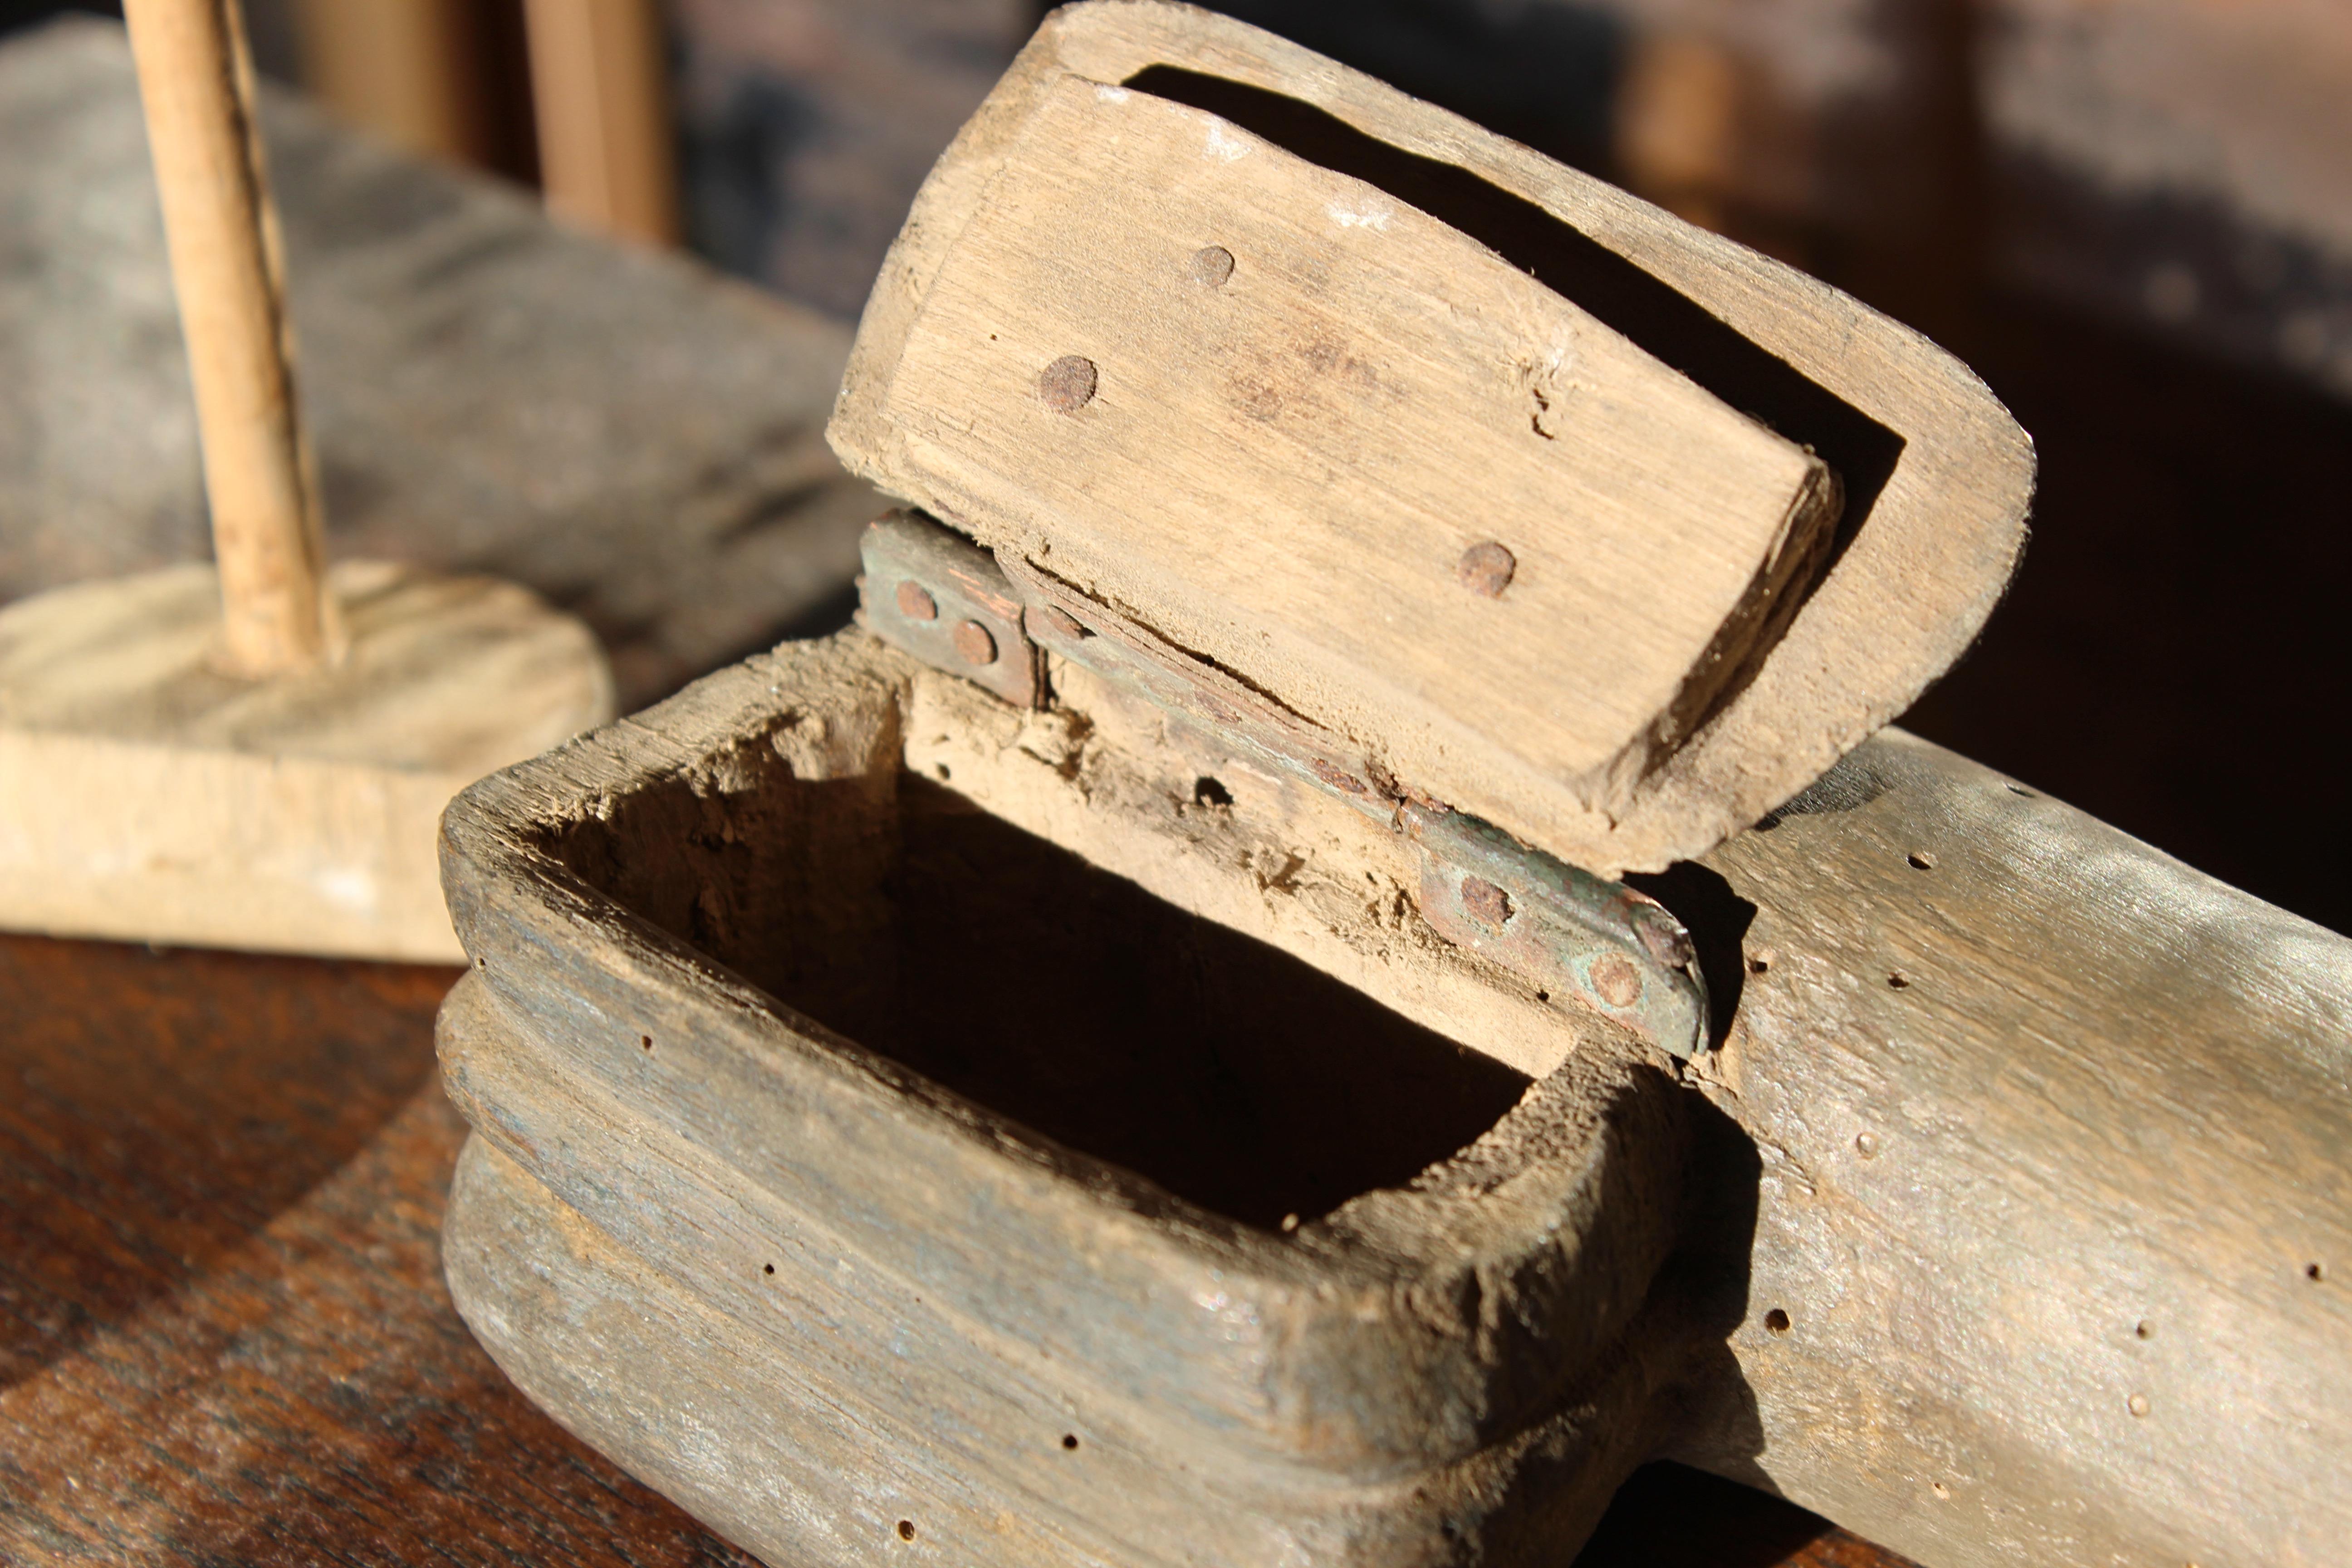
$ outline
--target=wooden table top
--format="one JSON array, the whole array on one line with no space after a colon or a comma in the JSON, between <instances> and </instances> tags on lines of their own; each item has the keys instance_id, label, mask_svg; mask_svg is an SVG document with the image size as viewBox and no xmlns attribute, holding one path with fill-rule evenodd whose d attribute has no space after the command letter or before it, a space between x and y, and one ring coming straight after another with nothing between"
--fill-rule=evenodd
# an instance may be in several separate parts
<instances>
[{"instance_id":1,"label":"wooden table top","mask_svg":"<svg viewBox=\"0 0 2352 1568\"><path fill-rule=\"evenodd\" d=\"M208 1564L747 1564L752 1562L570 1436L512 1389L457 1319L442 1282L436 1240L446 1184L465 1127L440 1094L432 1050L432 1016L455 971L0 936L0 1560L25 1564L111 1562ZM1579 1561L1580 1568L1902 1568L1902 1562L1784 1502L1675 1466L1638 1473Z\"/></svg>"}]
</instances>

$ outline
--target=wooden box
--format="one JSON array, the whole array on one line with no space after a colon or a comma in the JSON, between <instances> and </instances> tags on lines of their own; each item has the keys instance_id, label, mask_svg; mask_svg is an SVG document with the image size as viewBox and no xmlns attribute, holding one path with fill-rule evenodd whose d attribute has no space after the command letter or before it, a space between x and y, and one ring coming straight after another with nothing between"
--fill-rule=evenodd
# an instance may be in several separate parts
<instances>
[{"instance_id":1,"label":"wooden box","mask_svg":"<svg viewBox=\"0 0 2352 1568\"><path fill-rule=\"evenodd\" d=\"M2202 1447L2102 1362L2021 1359L1985 1326L2020 1310L2056 1323L2106 1268L2166 1279L2207 1328L2265 1336L2260 1368L2171 1367L2165 1408L2217 1408L2299 1365L2342 1391L2341 1308L2260 1252L2231 1204L2293 1186L2242 1151L2189 1163L2221 1288L2148 1263L2186 1235L2177 1211L2049 1164L2053 1139L2164 1121L2076 1074L1968 1140L1937 1142L2038 1039L2121 1061L2149 1050L2144 999L2191 940L2266 1001L2171 985L2168 1026L2247 1068L2222 1099L2319 1148L2352 1114L2306 1042L2344 1007L2345 945L2246 900L2165 899L2191 874L2004 779L1879 728L1968 645L2015 563L2032 473L2022 433L1956 362L1850 300L1265 34L1178 5L1110 3L1058 12L932 175L869 307L831 435L851 466L916 505L868 531L859 629L768 654L467 792L444 821L445 886L473 967L443 1011L444 1075L473 1126L445 1234L449 1280L469 1324L520 1386L586 1439L771 1562L1383 1563L1565 1561L1633 1465L1664 1452L1769 1484L1937 1565L2146 1549L2310 1541L2315 1434L2345 1430L2343 1412L2263 1434L2235 1513L2190 1495ZM2066 921L2085 854L2144 911L2121 941ZM2287 1253L2346 1245L2343 1220L2305 1216ZM1960 1200L2040 1184L2060 1195L2026 1212Z\"/></svg>"}]
</instances>

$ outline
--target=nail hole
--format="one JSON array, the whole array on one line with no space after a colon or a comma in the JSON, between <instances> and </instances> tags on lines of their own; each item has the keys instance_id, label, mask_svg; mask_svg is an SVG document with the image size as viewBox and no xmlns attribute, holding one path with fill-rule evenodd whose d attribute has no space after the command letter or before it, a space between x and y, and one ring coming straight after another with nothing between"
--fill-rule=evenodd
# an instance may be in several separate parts
<instances>
[{"instance_id":1,"label":"nail hole","mask_svg":"<svg viewBox=\"0 0 2352 1568\"><path fill-rule=\"evenodd\" d=\"M1914 852L1907 856L1907 862L1913 868L1923 871L1933 869L1937 863L1935 856L1923 852Z\"/></svg>"},{"instance_id":2,"label":"nail hole","mask_svg":"<svg viewBox=\"0 0 2352 1568\"><path fill-rule=\"evenodd\" d=\"M2136 1324L2134 1331L2137 1338L2144 1341L2153 1338L2154 1331L2152 1323L2147 1321L2141 1321Z\"/></svg>"},{"instance_id":3,"label":"nail hole","mask_svg":"<svg viewBox=\"0 0 2352 1568\"><path fill-rule=\"evenodd\" d=\"M1939 1481L1931 1483L1931 1491L1938 1500L1948 1499L1950 1495L1950 1489L1945 1483Z\"/></svg>"},{"instance_id":4,"label":"nail hole","mask_svg":"<svg viewBox=\"0 0 2352 1568\"><path fill-rule=\"evenodd\" d=\"M902 1519L897 1522L897 1532L903 1541L911 1542L916 1538L916 1527L910 1520Z\"/></svg>"},{"instance_id":5,"label":"nail hole","mask_svg":"<svg viewBox=\"0 0 2352 1568\"><path fill-rule=\"evenodd\" d=\"M950 766L943 763L934 764L933 771L937 778L943 782L950 780L951 776Z\"/></svg>"},{"instance_id":6,"label":"nail hole","mask_svg":"<svg viewBox=\"0 0 2352 1568\"><path fill-rule=\"evenodd\" d=\"M1790 1316L1783 1310L1776 1308L1768 1310L1763 1319L1764 1328L1775 1334L1786 1334L1791 1327Z\"/></svg>"},{"instance_id":7,"label":"nail hole","mask_svg":"<svg viewBox=\"0 0 2352 1568\"><path fill-rule=\"evenodd\" d=\"M763 1266L763 1274L767 1276L773 1276L777 1270L772 1262Z\"/></svg>"},{"instance_id":8,"label":"nail hole","mask_svg":"<svg viewBox=\"0 0 2352 1568\"><path fill-rule=\"evenodd\" d=\"M649 1052L653 1049L653 1041L649 1036L640 1036L641 1049Z\"/></svg>"},{"instance_id":9,"label":"nail hole","mask_svg":"<svg viewBox=\"0 0 2352 1568\"><path fill-rule=\"evenodd\" d=\"M1536 994L1536 998L1539 1003L1548 1004L1551 998L1549 991L1539 989Z\"/></svg>"},{"instance_id":10,"label":"nail hole","mask_svg":"<svg viewBox=\"0 0 2352 1568\"><path fill-rule=\"evenodd\" d=\"M2307 1279L2315 1283L2324 1281L2325 1272L2321 1264L2315 1261L2308 1264L2304 1271Z\"/></svg>"},{"instance_id":11,"label":"nail hole","mask_svg":"<svg viewBox=\"0 0 2352 1568\"><path fill-rule=\"evenodd\" d=\"M1888 984L1892 987L1897 989L1908 988L1912 983L1908 976L1899 971L1889 974Z\"/></svg>"},{"instance_id":12,"label":"nail hole","mask_svg":"<svg viewBox=\"0 0 2352 1568\"><path fill-rule=\"evenodd\" d=\"M1854 1142L1856 1150L1863 1159L1874 1159L1879 1149L1879 1141L1875 1134L1866 1130L1857 1134Z\"/></svg>"},{"instance_id":13,"label":"nail hole","mask_svg":"<svg viewBox=\"0 0 2352 1568\"><path fill-rule=\"evenodd\" d=\"M1079 1440L1075 1434L1066 1434L1062 1439L1062 1447L1066 1450L1076 1450L1079 1446Z\"/></svg>"},{"instance_id":14,"label":"nail hole","mask_svg":"<svg viewBox=\"0 0 2352 1568\"><path fill-rule=\"evenodd\" d=\"M1748 966L1750 973L1759 975L1766 973L1770 969L1771 958L1768 953L1759 952L1748 956Z\"/></svg>"},{"instance_id":15,"label":"nail hole","mask_svg":"<svg viewBox=\"0 0 2352 1568\"><path fill-rule=\"evenodd\" d=\"M1218 805L1230 806L1233 803L1233 797L1229 790L1216 778L1210 776L1201 776L1194 781L1193 797L1196 804L1202 805Z\"/></svg>"},{"instance_id":16,"label":"nail hole","mask_svg":"<svg viewBox=\"0 0 2352 1568\"><path fill-rule=\"evenodd\" d=\"M2137 1417L2145 1416L2149 1413L2150 1403L2146 1395L2135 1394L2127 1399L2127 1408L2132 1415Z\"/></svg>"}]
</instances>

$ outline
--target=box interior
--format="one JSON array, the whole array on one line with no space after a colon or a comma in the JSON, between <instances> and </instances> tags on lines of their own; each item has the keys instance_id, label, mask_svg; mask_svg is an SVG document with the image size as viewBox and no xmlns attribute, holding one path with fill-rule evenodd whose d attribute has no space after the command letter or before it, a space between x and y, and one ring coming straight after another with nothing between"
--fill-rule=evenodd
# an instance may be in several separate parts
<instances>
[{"instance_id":1,"label":"box interior","mask_svg":"<svg viewBox=\"0 0 2352 1568\"><path fill-rule=\"evenodd\" d=\"M707 775L672 777L616 800L609 818L583 820L555 834L547 847L592 885L814 1019L1015 1122L1147 1179L1212 1213L1267 1229L1324 1214L1361 1192L1402 1184L1487 1131L1528 1088L1526 1075L1419 1025L1273 946L1195 916L992 815L943 784L903 772L815 781L795 778L769 745L748 744Z\"/></svg>"}]
</instances>

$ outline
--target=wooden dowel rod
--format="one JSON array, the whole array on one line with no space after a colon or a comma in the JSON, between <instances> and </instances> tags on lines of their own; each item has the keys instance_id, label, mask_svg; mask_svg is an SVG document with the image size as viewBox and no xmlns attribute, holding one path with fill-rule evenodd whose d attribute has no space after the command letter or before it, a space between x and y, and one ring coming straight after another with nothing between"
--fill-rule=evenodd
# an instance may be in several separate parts
<instances>
[{"instance_id":1,"label":"wooden dowel rod","mask_svg":"<svg viewBox=\"0 0 2352 1568\"><path fill-rule=\"evenodd\" d=\"M195 397L230 662L243 674L263 676L316 666L332 652L332 615L322 591L323 532L315 472L296 400L281 247L253 113L252 72L237 0L126 0L124 9L139 79Z\"/></svg>"},{"instance_id":2,"label":"wooden dowel rod","mask_svg":"<svg viewBox=\"0 0 2352 1568\"><path fill-rule=\"evenodd\" d=\"M529 54L542 184L550 211L598 230L658 247L676 246L680 228L662 17L653 0L525 0Z\"/></svg>"}]
</instances>

